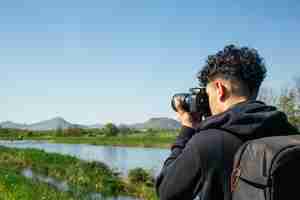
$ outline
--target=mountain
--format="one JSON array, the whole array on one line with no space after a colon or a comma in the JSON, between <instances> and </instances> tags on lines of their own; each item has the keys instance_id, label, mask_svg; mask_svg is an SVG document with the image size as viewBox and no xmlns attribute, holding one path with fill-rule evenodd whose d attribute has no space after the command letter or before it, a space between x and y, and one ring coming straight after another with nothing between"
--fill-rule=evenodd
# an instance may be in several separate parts
<instances>
[{"instance_id":1,"label":"mountain","mask_svg":"<svg viewBox=\"0 0 300 200\"><path fill-rule=\"evenodd\" d=\"M51 119L50 119L31 124L22 124L16 123L9 121L5 121L0 123L0 126L3 128L22 129L33 130L53 130L59 128L65 129L68 128L75 127L86 128L86 126L81 125L73 124L67 121L60 117L56 117Z\"/></svg>"},{"instance_id":2,"label":"mountain","mask_svg":"<svg viewBox=\"0 0 300 200\"><path fill-rule=\"evenodd\" d=\"M28 126L25 124L16 123L9 121L3 121L5 122L1 122L0 125L2 128L6 128L19 129L26 129Z\"/></svg>"},{"instance_id":3,"label":"mountain","mask_svg":"<svg viewBox=\"0 0 300 200\"><path fill-rule=\"evenodd\" d=\"M0 123L1 128L25 129L30 130L54 130L59 128L63 129L72 128L78 127L76 128L103 128L104 126L103 124L83 125L77 124L73 124L60 117L56 117L51 119L50 119L31 124L24 124L16 123L9 121L5 121ZM173 119L169 118L150 118L150 119L143 123L129 124L121 124L120 123L119 128L124 128L145 129L150 129L148 128L157 129L176 129L180 128L180 123L177 121Z\"/></svg>"},{"instance_id":4,"label":"mountain","mask_svg":"<svg viewBox=\"0 0 300 200\"><path fill-rule=\"evenodd\" d=\"M151 128L156 129L177 129L181 127L180 123L177 121L173 119L169 118L150 118L150 119L143 123L139 123L131 125L129 125L130 128L141 129L147 129Z\"/></svg>"},{"instance_id":5,"label":"mountain","mask_svg":"<svg viewBox=\"0 0 300 200\"><path fill-rule=\"evenodd\" d=\"M60 117L56 117L48 120L45 120L40 122L29 125L28 124L28 129L33 130L51 130L61 128L61 129L65 129L69 128L74 127L74 125Z\"/></svg>"},{"instance_id":6,"label":"mountain","mask_svg":"<svg viewBox=\"0 0 300 200\"><path fill-rule=\"evenodd\" d=\"M56 117L51 119L50 119L31 124L24 124L16 123L9 121L0 122L0 127L5 128L19 129L36 130L54 130L59 128L63 129L72 128L101 128L105 125L99 124L85 125L77 124L73 124L67 121L61 117Z\"/></svg>"}]
</instances>

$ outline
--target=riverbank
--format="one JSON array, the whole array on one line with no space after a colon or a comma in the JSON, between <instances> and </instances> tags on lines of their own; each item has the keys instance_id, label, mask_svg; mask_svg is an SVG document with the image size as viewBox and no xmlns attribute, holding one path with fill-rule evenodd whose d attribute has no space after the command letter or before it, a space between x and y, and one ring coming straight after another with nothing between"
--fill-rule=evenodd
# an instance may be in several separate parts
<instances>
[{"instance_id":1,"label":"riverbank","mask_svg":"<svg viewBox=\"0 0 300 200\"><path fill-rule=\"evenodd\" d=\"M132 196L147 200L157 200L152 182L148 180L145 182L133 182L120 177L119 174L110 169L104 164L100 162L86 162L71 156L62 155L54 153L47 153L41 150L29 149L20 149L0 147L0 193L4 199L20 199L18 195L28 193L28 196L24 195L24 200L29 199L86 199L87 196L92 193L100 193L104 196L117 196L121 195ZM33 172L44 176L53 178L59 181L63 181L67 183L69 187L69 191L62 191L56 190L52 187L48 187L47 184L41 185L34 180L25 179L22 174L23 169L29 169ZM30 194L35 195L36 198L31 198Z\"/></svg>"},{"instance_id":2,"label":"riverbank","mask_svg":"<svg viewBox=\"0 0 300 200\"><path fill-rule=\"evenodd\" d=\"M180 130L157 130L153 129L141 130L130 129L126 130L119 130L118 134L113 134L109 133L106 129L90 129L74 128L51 130L38 131L26 130L3 128L0 127L0 140L47 140L47 142L56 143L82 144L103 145L115 146L132 147L138 147L165 148L169 148L174 141Z\"/></svg>"},{"instance_id":3,"label":"riverbank","mask_svg":"<svg viewBox=\"0 0 300 200\"><path fill-rule=\"evenodd\" d=\"M156 148L170 148L170 145L175 141L176 135L174 134L160 134L156 135L144 134L134 134L136 135L120 136L92 136L94 137L86 136L70 136L66 137L60 136L45 135L33 136L24 136L20 137L10 136L0 137L0 140L44 140L51 143L57 143L80 144L104 145L115 146L133 147Z\"/></svg>"}]
</instances>

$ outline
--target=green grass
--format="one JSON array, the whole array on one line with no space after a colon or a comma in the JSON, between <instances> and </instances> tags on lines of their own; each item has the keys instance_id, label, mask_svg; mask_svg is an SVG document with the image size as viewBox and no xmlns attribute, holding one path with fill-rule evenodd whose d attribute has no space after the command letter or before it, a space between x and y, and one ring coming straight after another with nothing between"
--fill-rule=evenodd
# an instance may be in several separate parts
<instances>
[{"instance_id":1,"label":"green grass","mask_svg":"<svg viewBox=\"0 0 300 200\"><path fill-rule=\"evenodd\" d=\"M158 130L153 130L146 132L140 132L133 131L125 134L120 132L117 136L107 136L104 134L97 133L102 129L97 130L91 129L83 130L79 129L77 130L75 129L73 134L67 134L71 131L66 130L61 134L57 134L56 130L52 131L29 131L25 130L5 129L0 129L0 140L47 140L48 142L59 143L88 144L99 145L122 146L146 147L165 148L169 148L170 146L175 140L178 131Z\"/></svg>"},{"instance_id":2,"label":"green grass","mask_svg":"<svg viewBox=\"0 0 300 200\"><path fill-rule=\"evenodd\" d=\"M70 193L58 191L55 189L44 183L39 183L35 181L27 179L21 175L15 170L11 169L0 168L0 199L3 200L46 200L51 199L74 200L76 199L69 194Z\"/></svg>"},{"instance_id":3,"label":"green grass","mask_svg":"<svg viewBox=\"0 0 300 200\"><path fill-rule=\"evenodd\" d=\"M154 187L148 183L142 183L136 184L122 178L115 172L109 168L104 164L100 162L88 162L82 161L74 157L70 156L53 153L47 153L41 150L29 149L20 149L0 147L0 199L35 199L33 198L42 199L42 197L49 199L80 199L92 192L97 192L101 193L105 196L128 195L139 197L146 200L156 200L157 198L155 194ZM21 176L21 171L29 167L35 173L54 178L61 181L66 181L71 189L68 193L58 191L51 187L49 187L45 184L40 185ZM19 195L24 193L25 197L23 198L19 198ZM34 198L29 195L35 195ZM52 195L45 195L49 193Z\"/></svg>"},{"instance_id":4,"label":"green grass","mask_svg":"<svg viewBox=\"0 0 300 200\"><path fill-rule=\"evenodd\" d=\"M81 144L104 145L117 146L140 147L164 148L169 148L171 143L174 143L176 135L161 135L153 136L146 134L138 134L140 135L120 136L112 136L114 137L102 136L90 137L84 136L70 137L72 136L66 137L48 136L35 136L29 137L27 136L23 137L23 140L45 140L51 143L58 143ZM13 138L0 138L2 140L8 140Z\"/></svg>"},{"instance_id":5,"label":"green grass","mask_svg":"<svg viewBox=\"0 0 300 200\"><path fill-rule=\"evenodd\" d=\"M62 138L56 137L48 138L47 140L51 142L58 143L76 143L76 144L80 143L98 145L122 146L137 147L149 147L164 148L168 148L170 145L175 139L175 137L161 137L142 135L140 136L122 136L110 137L100 136L92 138L84 137L66 137Z\"/></svg>"},{"instance_id":6,"label":"green grass","mask_svg":"<svg viewBox=\"0 0 300 200\"><path fill-rule=\"evenodd\" d=\"M35 172L43 175L52 177L58 180L65 180L76 190L85 193L96 191L111 195L122 193L123 189L122 183L116 174L104 164L99 162L84 162L70 156L64 156L54 153L49 153L39 150L30 149L22 150L0 147L0 166L9 169L15 169L16 171L20 171L25 168L31 168Z\"/></svg>"}]
</instances>

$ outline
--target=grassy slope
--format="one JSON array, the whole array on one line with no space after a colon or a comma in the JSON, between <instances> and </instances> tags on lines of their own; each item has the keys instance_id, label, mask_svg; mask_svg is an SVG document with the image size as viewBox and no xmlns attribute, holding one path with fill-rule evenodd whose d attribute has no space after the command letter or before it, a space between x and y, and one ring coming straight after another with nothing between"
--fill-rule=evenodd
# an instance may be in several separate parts
<instances>
[{"instance_id":1,"label":"grassy slope","mask_svg":"<svg viewBox=\"0 0 300 200\"><path fill-rule=\"evenodd\" d=\"M57 199L56 196L62 196L58 199L70 199L71 196L81 199L82 196L86 196L90 192L100 192L105 195L109 196L116 195L131 195L143 198L149 200L155 200L156 196L154 190L153 185L147 186L142 183L138 185L129 183L127 180L123 180L115 173L104 164L99 162L85 162L72 157L53 153L49 153L39 150L29 149L23 150L10 148L0 147L0 189L4 190L3 195L6 195L4 199L18 199L19 195L23 193L28 193L26 198L31 199L30 195L33 194L40 197L48 193L46 192L52 193L52 196L47 196L51 199ZM70 194L59 192L44 186L37 187L37 184L24 179L20 174L21 170L27 168L31 168L33 171L43 175L52 177L58 180L66 180L71 187L71 191Z\"/></svg>"},{"instance_id":2,"label":"grassy slope","mask_svg":"<svg viewBox=\"0 0 300 200\"><path fill-rule=\"evenodd\" d=\"M46 184L40 183L27 179L18 173L18 171L10 169L0 168L0 199L3 200L42 200L59 199L64 200L66 199L71 200L76 199L66 192L61 192L51 187Z\"/></svg>"}]
</instances>

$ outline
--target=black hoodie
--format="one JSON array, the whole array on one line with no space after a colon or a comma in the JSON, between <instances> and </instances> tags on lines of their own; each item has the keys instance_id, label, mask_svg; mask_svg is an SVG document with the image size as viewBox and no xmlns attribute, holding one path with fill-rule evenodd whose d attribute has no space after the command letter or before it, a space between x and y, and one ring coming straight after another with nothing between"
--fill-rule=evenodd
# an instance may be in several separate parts
<instances>
[{"instance_id":1,"label":"black hoodie","mask_svg":"<svg viewBox=\"0 0 300 200\"><path fill-rule=\"evenodd\" d=\"M231 200L230 189L230 176L232 169L234 153L242 143L248 140L271 136L298 134L298 130L288 123L286 115L272 106L268 106L262 102L258 101L247 101L237 104L223 113L209 117L201 123L200 129L196 131L187 127L182 127L181 132L172 146L170 155L166 160L160 173L156 180L156 190L160 200L193 200L197 195L200 200L218 200L222 199L227 200Z\"/></svg>"}]
</instances>

